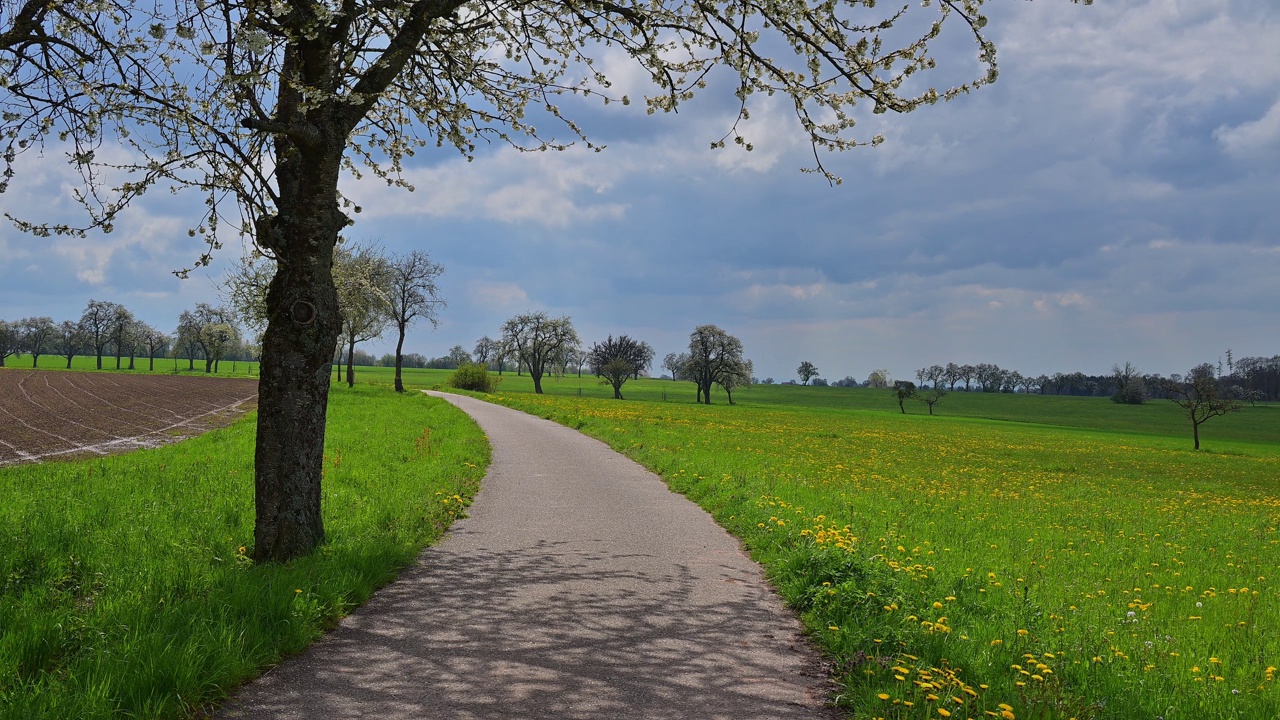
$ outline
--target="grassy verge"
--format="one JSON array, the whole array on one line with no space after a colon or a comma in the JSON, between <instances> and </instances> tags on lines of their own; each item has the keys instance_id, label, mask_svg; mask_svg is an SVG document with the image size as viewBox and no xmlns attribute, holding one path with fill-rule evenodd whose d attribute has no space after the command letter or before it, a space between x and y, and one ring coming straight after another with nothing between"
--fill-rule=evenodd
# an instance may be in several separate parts
<instances>
[{"instance_id":1,"label":"grassy verge","mask_svg":"<svg viewBox=\"0 0 1280 720\"><path fill-rule=\"evenodd\" d=\"M323 504L328 541L316 555L282 566L254 566L246 557L253 527L253 418L176 445L98 460L0 469L0 705L1 718L173 718L189 716L290 653L298 651L389 580L458 516L474 494L490 455L481 430L455 408L417 393L399 395L376 388L335 388L330 397Z\"/></svg>"},{"instance_id":2,"label":"grassy verge","mask_svg":"<svg viewBox=\"0 0 1280 720\"><path fill-rule=\"evenodd\" d=\"M836 661L843 690L838 701L857 718L1159 718L1184 720L1280 717L1280 691L1275 680L1280 657L1280 452L1273 444L1234 442L1229 453L1191 452L1184 438L1088 431L1042 425L824 408L713 406L503 393L493 396L497 401L579 428L635 458L706 509L744 541L817 640Z\"/></svg>"}]
</instances>

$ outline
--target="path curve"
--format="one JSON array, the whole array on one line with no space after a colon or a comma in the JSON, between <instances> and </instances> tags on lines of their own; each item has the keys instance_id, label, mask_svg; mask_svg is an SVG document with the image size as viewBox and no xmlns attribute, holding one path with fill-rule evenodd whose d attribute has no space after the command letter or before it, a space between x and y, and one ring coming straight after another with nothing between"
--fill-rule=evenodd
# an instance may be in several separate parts
<instances>
[{"instance_id":1,"label":"path curve","mask_svg":"<svg viewBox=\"0 0 1280 720\"><path fill-rule=\"evenodd\" d=\"M799 633L799 623L782 605L737 542L696 505L670 491L660 479L600 442L552 422L467 397L434 393L461 408L479 423L493 446L492 464L469 514L409 569L315 645L242 690L217 716L223 718L334 720L352 718L462 720L612 718L678 719L825 718L837 716L825 704L829 687L819 659Z\"/></svg>"}]
</instances>

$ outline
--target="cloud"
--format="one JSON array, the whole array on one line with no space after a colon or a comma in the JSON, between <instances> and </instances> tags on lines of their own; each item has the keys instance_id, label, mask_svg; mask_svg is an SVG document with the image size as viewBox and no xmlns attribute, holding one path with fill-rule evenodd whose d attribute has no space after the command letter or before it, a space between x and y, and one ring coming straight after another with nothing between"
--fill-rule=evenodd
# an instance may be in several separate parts
<instances>
[{"instance_id":1,"label":"cloud","mask_svg":"<svg viewBox=\"0 0 1280 720\"><path fill-rule=\"evenodd\" d=\"M467 284L467 293L471 301L479 310L494 313L503 313L518 312L529 309L529 297L527 292L517 284L510 282L497 282L478 280L473 280Z\"/></svg>"},{"instance_id":2,"label":"cloud","mask_svg":"<svg viewBox=\"0 0 1280 720\"><path fill-rule=\"evenodd\" d=\"M1248 159L1268 154L1280 145L1280 99L1267 110L1261 118L1241 123L1235 126L1221 125L1214 131L1213 136L1228 154L1240 159Z\"/></svg>"},{"instance_id":3,"label":"cloud","mask_svg":"<svg viewBox=\"0 0 1280 720\"><path fill-rule=\"evenodd\" d=\"M388 186L376 177L350 183L345 190L349 197L364 208L363 216L374 219L418 216L493 220L506 223L528 223L559 228L600 219L622 217L627 209L626 203L609 200L607 192L625 168L618 165L606 166L592 160L597 153L577 147L560 152L521 152L507 147L481 154L472 163L456 157L404 171L403 178L414 187L414 192Z\"/></svg>"}]
</instances>

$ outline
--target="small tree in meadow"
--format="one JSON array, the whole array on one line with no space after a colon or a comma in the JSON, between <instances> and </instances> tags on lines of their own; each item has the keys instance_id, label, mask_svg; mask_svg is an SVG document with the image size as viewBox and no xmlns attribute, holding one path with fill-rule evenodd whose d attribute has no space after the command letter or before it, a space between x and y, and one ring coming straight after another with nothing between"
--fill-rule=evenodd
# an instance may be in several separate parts
<instances>
[{"instance_id":1,"label":"small tree in meadow","mask_svg":"<svg viewBox=\"0 0 1280 720\"><path fill-rule=\"evenodd\" d=\"M934 408L949 391L940 383L936 383L935 386L928 390L916 392L915 399L925 403L927 405L930 416L934 414Z\"/></svg>"},{"instance_id":2,"label":"small tree in meadow","mask_svg":"<svg viewBox=\"0 0 1280 720\"><path fill-rule=\"evenodd\" d=\"M1200 450L1199 427L1210 418L1238 411L1242 408L1242 401L1224 395L1220 393L1214 367L1207 363L1194 367L1183 382L1171 382L1168 387L1168 398L1182 409L1183 413L1192 423L1195 450Z\"/></svg>"},{"instance_id":3,"label":"small tree in meadow","mask_svg":"<svg viewBox=\"0 0 1280 720\"><path fill-rule=\"evenodd\" d=\"M905 415L905 409L904 404L906 400L916 396L917 389L916 384L910 381L900 380L894 382L892 390L895 396L901 412Z\"/></svg>"}]
</instances>

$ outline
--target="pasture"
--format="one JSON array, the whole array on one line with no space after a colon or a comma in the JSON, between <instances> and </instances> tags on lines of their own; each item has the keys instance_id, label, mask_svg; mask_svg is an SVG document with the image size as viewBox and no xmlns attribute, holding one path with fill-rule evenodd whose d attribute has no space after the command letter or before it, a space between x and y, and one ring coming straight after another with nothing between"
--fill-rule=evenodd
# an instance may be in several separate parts
<instances>
[{"instance_id":1,"label":"pasture","mask_svg":"<svg viewBox=\"0 0 1280 720\"><path fill-rule=\"evenodd\" d=\"M642 380L623 392L646 401L614 401L587 396L597 385L585 378L581 398L567 379L536 397L508 378L492 399L581 429L640 461L708 510L745 543L835 662L842 688L838 703L859 718L1015 717L1020 718L1259 718L1280 717L1280 693L1275 684L1280 645L1280 414L1272 408L1252 408L1206 425L1206 451L1192 452L1188 429L1167 400L1131 408L1100 399L968 394L949 395L932 418L920 404L904 417L886 390L755 386L734 396L740 405L693 406L690 384ZM679 392L681 402L660 402L662 385Z\"/></svg>"},{"instance_id":2,"label":"pasture","mask_svg":"<svg viewBox=\"0 0 1280 720\"><path fill-rule=\"evenodd\" d=\"M489 449L479 428L451 405L416 393L400 395L375 387L333 388L325 448L323 511L328 541L316 555L285 565L254 566L249 559L253 525L253 416L184 442L112 457L0 467L0 702L0 718L200 718L211 702L306 645L392 578L466 509L488 462Z\"/></svg>"}]
</instances>

